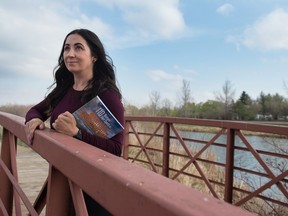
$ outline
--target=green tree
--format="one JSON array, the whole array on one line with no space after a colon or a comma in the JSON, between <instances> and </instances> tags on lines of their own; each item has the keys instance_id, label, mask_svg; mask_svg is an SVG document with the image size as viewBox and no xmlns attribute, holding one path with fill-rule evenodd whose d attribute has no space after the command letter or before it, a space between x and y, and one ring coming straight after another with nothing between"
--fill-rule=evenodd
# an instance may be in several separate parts
<instances>
[{"instance_id":1,"label":"green tree","mask_svg":"<svg viewBox=\"0 0 288 216\"><path fill-rule=\"evenodd\" d=\"M276 120L286 114L286 102L285 98L277 93L274 95L269 94L265 95L262 91L258 99L258 102L260 106L260 113L263 115L272 115L272 117L275 121Z\"/></svg>"},{"instance_id":2,"label":"green tree","mask_svg":"<svg viewBox=\"0 0 288 216\"><path fill-rule=\"evenodd\" d=\"M260 106L260 111L259 109L260 114L264 115L267 114L267 103L268 103L267 101L268 99L266 95L261 91L259 98L258 97L257 101Z\"/></svg>"},{"instance_id":3,"label":"green tree","mask_svg":"<svg viewBox=\"0 0 288 216\"><path fill-rule=\"evenodd\" d=\"M252 100L250 96L244 91L243 91L239 99L241 102L242 103L245 105L251 105L252 104Z\"/></svg>"},{"instance_id":4,"label":"green tree","mask_svg":"<svg viewBox=\"0 0 288 216\"><path fill-rule=\"evenodd\" d=\"M139 114L139 110L135 105L127 104L125 106L125 115L138 115Z\"/></svg>"},{"instance_id":5,"label":"green tree","mask_svg":"<svg viewBox=\"0 0 288 216\"><path fill-rule=\"evenodd\" d=\"M255 119L255 117L257 113L257 111L255 112L253 108L253 102L250 96L244 91L243 91L240 97L236 102L234 105L235 118L239 120L251 120Z\"/></svg>"},{"instance_id":6,"label":"green tree","mask_svg":"<svg viewBox=\"0 0 288 216\"><path fill-rule=\"evenodd\" d=\"M283 116L284 110L284 106L285 98L277 93L274 95L268 95L270 96L268 102L268 109L270 113L273 117L274 120L278 120L278 118Z\"/></svg>"},{"instance_id":7,"label":"green tree","mask_svg":"<svg viewBox=\"0 0 288 216\"><path fill-rule=\"evenodd\" d=\"M222 119L223 115L223 110L222 112L223 106L222 102L217 101L213 100L209 100L207 101L199 104L199 116L200 118L211 119Z\"/></svg>"}]
</instances>

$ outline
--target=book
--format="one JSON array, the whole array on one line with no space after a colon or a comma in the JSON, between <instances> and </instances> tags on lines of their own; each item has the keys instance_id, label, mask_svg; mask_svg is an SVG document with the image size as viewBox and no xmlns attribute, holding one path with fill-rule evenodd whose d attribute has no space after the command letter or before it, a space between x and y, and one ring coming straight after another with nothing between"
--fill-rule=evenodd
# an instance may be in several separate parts
<instances>
[{"instance_id":1,"label":"book","mask_svg":"<svg viewBox=\"0 0 288 216\"><path fill-rule=\"evenodd\" d=\"M96 96L81 107L72 114L75 118L79 129L84 130L93 135L96 135L103 138L108 139L114 136L123 130L124 128L121 124L114 116L99 97L97 96Z\"/></svg>"}]
</instances>

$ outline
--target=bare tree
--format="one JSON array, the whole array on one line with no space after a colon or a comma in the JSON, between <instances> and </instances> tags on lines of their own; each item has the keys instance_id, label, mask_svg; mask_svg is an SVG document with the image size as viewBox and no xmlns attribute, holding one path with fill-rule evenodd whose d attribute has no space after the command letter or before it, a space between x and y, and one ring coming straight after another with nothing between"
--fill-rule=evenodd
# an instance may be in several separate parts
<instances>
[{"instance_id":1,"label":"bare tree","mask_svg":"<svg viewBox=\"0 0 288 216\"><path fill-rule=\"evenodd\" d=\"M288 95L288 87L285 81L283 81L283 85L286 92Z\"/></svg>"},{"instance_id":2,"label":"bare tree","mask_svg":"<svg viewBox=\"0 0 288 216\"><path fill-rule=\"evenodd\" d=\"M157 91L152 91L149 96L151 104L150 106L151 106L152 111L152 115L156 115L157 110L159 107L160 103L160 99L161 97L159 92Z\"/></svg>"},{"instance_id":3,"label":"bare tree","mask_svg":"<svg viewBox=\"0 0 288 216\"><path fill-rule=\"evenodd\" d=\"M161 115L166 116L170 116L172 108L172 103L169 99L165 98L162 103L161 114Z\"/></svg>"},{"instance_id":4,"label":"bare tree","mask_svg":"<svg viewBox=\"0 0 288 216\"><path fill-rule=\"evenodd\" d=\"M223 103L224 107L224 119L228 119L230 108L233 102L234 97L235 93L235 89L234 91L233 86L231 82L232 81L226 80L223 86L222 87L222 93L216 93L216 99L221 102Z\"/></svg>"},{"instance_id":5,"label":"bare tree","mask_svg":"<svg viewBox=\"0 0 288 216\"><path fill-rule=\"evenodd\" d=\"M182 81L182 85L181 100L183 100L179 103L181 104L180 110L181 114L179 114L183 117L189 117L190 113L192 113L191 107L190 106L191 102L192 98L191 100L190 82L187 80L183 79Z\"/></svg>"},{"instance_id":6,"label":"bare tree","mask_svg":"<svg viewBox=\"0 0 288 216\"><path fill-rule=\"evenodd\" d=\"M182 103L183 107L185 106L190 102L191 98L190 86L190 82L187 80L183 79L182 84Z\"/></svg>"}]
</instances>

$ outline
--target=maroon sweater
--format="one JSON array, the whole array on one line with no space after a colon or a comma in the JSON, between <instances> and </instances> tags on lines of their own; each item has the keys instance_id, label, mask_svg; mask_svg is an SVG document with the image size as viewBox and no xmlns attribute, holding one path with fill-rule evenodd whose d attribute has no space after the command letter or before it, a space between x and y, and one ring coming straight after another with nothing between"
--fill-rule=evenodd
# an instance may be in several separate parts
<instances>
[{"instance_id":1,"label":"maroon sweater","mask_svg":"<svg viewBox=\"0 0 288 216\"><path fill-rule=\"evenodd\" d=\"M47 116L44 112L47 106L47 101L45 99L33 107L27 112L26 117L26 122L34 118L38 118L45 121L50 117L50 127L53 129L52 123L56 120L58 116L66 111L72 113L82 106L81 97L82 91L76 91L71 87L61 101L57 105L50 116ZM82 130L82 141L118 156L120 156L122 148L124 131L121 132L113 137L109 139L104 139L94 135L92 135L87 132ZM107 90L102 93L99 96L108 108L121 124L124 126L124 108L117 93L112 90Z\"/></svg>"}]
</instances>

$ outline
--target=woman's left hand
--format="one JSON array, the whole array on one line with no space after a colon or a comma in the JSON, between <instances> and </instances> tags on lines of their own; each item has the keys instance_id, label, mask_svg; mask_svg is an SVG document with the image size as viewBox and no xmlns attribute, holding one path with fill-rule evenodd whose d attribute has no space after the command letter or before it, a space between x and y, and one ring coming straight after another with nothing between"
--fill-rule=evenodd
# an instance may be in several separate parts
<instances>
[{"instance_id":1,"label":"woman's left hand","mask_svg":"<svg viewBox=\"0 0 288 216\"><path fill-rule=\"evenodd\" d=\"M53 124L52 125L56 131L70 136L74 136L78 131L79 130L77 126L76 121L74 117L70 112L66 111L65 113L60 114Z\"/></svg>"}]
</instances>

